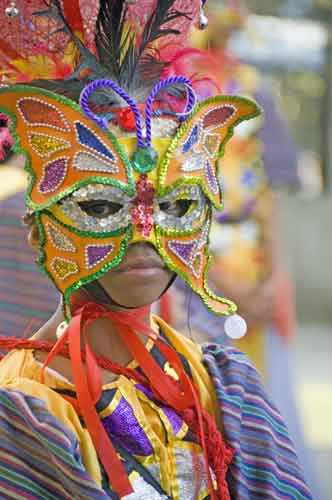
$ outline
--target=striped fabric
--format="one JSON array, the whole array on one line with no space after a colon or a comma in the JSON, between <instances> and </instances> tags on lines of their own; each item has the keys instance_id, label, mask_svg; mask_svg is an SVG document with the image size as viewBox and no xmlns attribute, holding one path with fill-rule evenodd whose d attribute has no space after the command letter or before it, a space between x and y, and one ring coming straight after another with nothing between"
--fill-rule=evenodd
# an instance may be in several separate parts
<instances>
[{"instance_id":1,"label":"striped fabric","mask_svg":"<svg viewBox=\"0 0 332 500\"><path fill-rule=\"evenodd\" d=\"M213 381L221 410L225 440L235 451L235 458L230 467L229 471L228 480L232 497L237 500L280 499L308 500L313 498L303 478L303 472L300 466L286 428L280 415L267 396L259 376L246 356L233 348L223 348L215 344L208 344L203 347L205 365Z\"/></svg>"},{"instance_id":2,"label":"striped fabric","mask_svg":"<svg viewBox=\"0 0 332 500\"><path fill-rule=\"evenodd\" d=\"M17 391L8 391L0 390L0 500L12 499L17 500L105 500L110 498L104 491L98 488L88 475L83 466L76 438L53 418L40 400L24 395Z\"/></svg>"},{"instance_id":3,"label":"striped fabric","mask_svg":"<svg viewBox=\"0 0 332 500\"><path fill-rule=\"evenodd\" d=\"M22 192L0 202L0 335L20 337L33 319L32 329L36 331L55 310L58 302L58 293L48 278L41 273L34 262L38 255L27 245L27 229L22 225L21 218L25 211L24 193Z\"/></svg>"}]
</instances>

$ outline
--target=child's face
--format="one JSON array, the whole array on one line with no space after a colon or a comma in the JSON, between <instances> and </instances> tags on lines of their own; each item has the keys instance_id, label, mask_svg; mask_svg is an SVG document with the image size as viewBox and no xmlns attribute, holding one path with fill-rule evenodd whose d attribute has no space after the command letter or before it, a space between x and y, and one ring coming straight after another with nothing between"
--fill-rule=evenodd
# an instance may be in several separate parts
<instances>
[{"instance_id":1,"label":"child's face","mask_svg":"<svg viewBox=\"0 0 332 500\"><path fill-rule=\"evenodd\" d=\"M139 307L150 304L158 300L168 286L172 278L173 274L167 267L152 245L145 243L136 243L129 246L122 261L118 266L107 273L98 280L105 290L115 303L127 307L132 308Z\"/></svg>"},{"instance_id":2,"label":"child's face","mask_svg":"<svg viewBox=\"0 0 332 500\"><path fill-rule=\"evenodd\" d=\"M133 308L151 304L160 298L169 285L173 275L172 271L168 268L153 246L147 243L136 243L129 246L125 254L121 263L115 268L107 273L98 280L110 297L115 303L128 308ZM40 243L37 225L31 224L28 239L30 246L37 250Z\"/></svg>"}]
</instances>

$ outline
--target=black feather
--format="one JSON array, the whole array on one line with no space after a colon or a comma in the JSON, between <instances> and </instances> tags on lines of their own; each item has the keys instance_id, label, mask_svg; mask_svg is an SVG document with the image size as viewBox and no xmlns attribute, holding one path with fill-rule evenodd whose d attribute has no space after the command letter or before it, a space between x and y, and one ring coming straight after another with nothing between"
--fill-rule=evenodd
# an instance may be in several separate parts
<instances>
[{"instance_id":1,"label":"black feather","mask_svg":"<svg viewBox=\"0 0 332 500\"><path fill-rule=\"evenodd\" d=\"M100 63L109 69L114 78L121 84L121 62L124 44L130 43L130 32L124 33L124 25L126 9L124 0L101 0L96 26L96 30L95 41Z\"/></svg>"},{"instance_id":2,"label":"black feather","mask_svg":"<svg viewBox=\"0 0 332 500\"><path fill-rule=\"evenodd\" d=\"M145 99L151 88L158 81L167 62L161 61L158 51L154 48L156 40L169 35L178 35L179 31L173 27L168 27L170 23L182 17L190 19L187 13L176 10L173 7L176 0L157 0L156 8L148 18L143 30L139 44L135 32L126 25L127 4L125 0L100 0L100 4L96 27L95 41L98 57L91 53L71 29L66 20L60 0L43 0L46 9L33 13L35 15L47 17L54 20L56 27L50 36L62 31L76 46L78 53L76 65L73 73L66 80L40 81L36 81L31 84L59 92L77 101L81 91L90 81L101 78L113 79L133 96L139 99ZM114 94L100 90L92 98L97 102L114 101ZM89 69L88 76L81 78L84 69Z\"/></svg>"},{"instance_id":3,"label":"black feather","mask_svg":"<svg viewBox=\"0 0 332 500\"><path fill-rule=\"evenodd\" d=\"M34 86L48 89L66 96L78 102L81 91L93 80L100 78L109 78L109 73L106 67L101 64L94 54L89 51L89 50L75 34L71 29L66 20L60 0L43 0L46 9L33 13L33 15L49 18L53 21L57 28L47 36L51 37L57 33L62 32L73 42L77 50L78 54L76 65L72 74L64 80L36 80L30 83ZM88 76L82 78L81 74L84 69L88 69Z\"/></svg>"},{"instance_id":4,"label":"black feather","mask_svg":"<svg viewBox=\"0 0 332 500\"><path fill-rule=\"evenodd\" d=\"M146 86L146 92L158 81L167 62L160 61L159 54L153 47L156 41L162 37L169 35L178 35L179 31L173 28L167 27L167 24L181 17L189 18L187 14L173 9L175 0L158 0L155 9L148 18L142 34L141 41L137 45L136 34L126 27L126 2L122 0L101 0L95 39L99 59L103 65L107 67L115 80L123 87L132 94L137 92Z\"/></svg>"}]
</instances>

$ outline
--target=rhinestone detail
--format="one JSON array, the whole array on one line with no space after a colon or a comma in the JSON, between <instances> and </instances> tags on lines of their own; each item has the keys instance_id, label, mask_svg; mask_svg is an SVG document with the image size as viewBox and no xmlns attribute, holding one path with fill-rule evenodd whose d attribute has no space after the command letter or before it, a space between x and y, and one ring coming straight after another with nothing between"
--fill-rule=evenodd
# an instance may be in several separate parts
<instances>
[{"instance_id":1,"label":"rhinestone detail","mask_svg":"<svg viewBox=\"0 0 332 500\"><path fill-rule=\"evenodd\" d=\"M84 124L76 120L75 124L75 128L77 140L81 145L91 150L92 152L97 153L108 160L114 161L115 157L104 142L98 137L96 133Z\"/></svg>"},{"instance_id":2,"label":"rhinestone detail","mask_svg":"<svg viewBox=\"0 0 332 500\"><path fill-rule=\"evenodd\" d=\"M51 267L53 270L58 279L63 280L67 279L70 276L78 273L79 272L79 268L76 262L58 257L55 257L51 263Z\"/></svg>"},{"instance_id":3,"label":"rhinestone detail","mask_svg":"<svg viewBox=\"0 0 332 500\"><path fill-rule=\"evenodd\" d=\"M105 244L103 245L90 245L86 246L85 251L85 260L87 269L91 269L104 260L113 252L115 248L113 244Z\"/></svg>"},{"instance_id":4,"label":"rhinestone detail","mask_svg":"<svg viewBox=\"0 0 332 500\"><path fill-rule=\"evenodd\" d=\"M116 162L107 161L103 159L92 153L79 152L74 155L73 165L76 170L83 171L91 171L108 173L117 174L119 170L115 163Z\"/></svg>"},{"instance_id":5,"label":"rhinestone detail","mask_svg":"<svg viewBox=\"0 0 332 500\"><path fill-rule=\"evenodd\" d=\"M20 99L17 104L17 108L25 123L31 126L43 126L64 132L69 132L70 128L64 114L58 109L55 106L36 98L26 97Z\"/></svg>"},{"instance_id":6,"label":"rhinestone detail","mask_svg":"<svg viewBox=\"0 0 332 500\"><path fill-rule=\"evenodd\" d=\"M140 147L134 152L132 159L132 164L134 169L138 172L142 173L146 173L151 171L157 166L158 160L158 154L153 148L149 147Z\"/></svg>"},{"instance_id":7,"label":"rhinestone detail","mask_svg":"<svg viewBox=\"0 0 332 500\"><path fill-rule=\"evenodd\" d=\"M76 252L77 250L76 248L69 238L64 234L55 226L51 223L49 221L46 225L46 230L49 237L50 241L55 248L62 251L71 252Z\"/></svg>"},{"instance_id":8,"label":"rhinestone detail","mask_svg":"<svg viewBox=\"0 0 332 500\"><path fill-rule=\"evenodd\" d=\"M55 153L71 148L71 144L67 141L58 138L50 135L38 133L34 133L29 135L29 142L32 149L36 152L39 157L44 158L49 158Z\"/></svg>"},{"instance_id":9,"label":"rhinestone detail","mask_svg":"<svg viewBox=\"0 0 332 500\"><path fill-rule=\"evenodd\" d=\"M40 193L45 194L53 192L61 185L65 178L67 173L68 162L68 158L63 157L48 163L44 166L43 173L43 177L40 183L39 189L38 189Z\"/></svg>"}]
</instances>

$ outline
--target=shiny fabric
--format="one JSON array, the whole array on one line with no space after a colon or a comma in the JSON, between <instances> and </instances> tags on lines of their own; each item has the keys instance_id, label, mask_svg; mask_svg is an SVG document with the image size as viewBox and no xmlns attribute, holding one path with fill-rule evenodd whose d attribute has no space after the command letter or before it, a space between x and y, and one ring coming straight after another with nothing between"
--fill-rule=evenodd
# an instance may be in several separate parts
<instances>
[{"instance_id":1,"label":"shiny fabric","mask_svg":"<svg viewBox=\"0 0 332 500\"><path fill-rule=\"evenodd\" d=\"M71 385L46 371L45 385L40 383L40 367L36 362L31 351L11 352L0 365L0 493L2 497L15 491L15 499L20 500L27 498L27 490L35 500L55 499L60 500L82 499L119 500L107 487L88 433L78 418L72 406L62 398L59 392L72 389ZM268 397L257 373L246 357L236 350L211 344L201 349L157 320L169 340L187 359L203 405L217 418L217 412L222 421L223 436L236 452L230 467L227 479L232 498L239 500L272 500L283 498L290 500L308 500L313 498L303 478L302 471L282 419ZM143 458L144 474L137 474L133 461L140 458L132 455L125 462L133 482L134 492L129 499L186 500L197 498L197 488L203 490L199 500L208 500L204 492L204 479L199 454L191 454L198 447L186 436L166 443L162 415L142 393L132 382L122 378L115 383L104 387L103 407L99 408L102 413L105 408L111 411L112 398L120 387L123 394L130 388L141 404L135 410L144 407L146 422L158 441L159 451L167 450L167 460L162 460L157 464ZM165 479L171 479L171 494L163 493L160 488L166 489ZM176 478L172 473L176 458ZM154 492L151 487L154 481L158 482ZM168 432L171 437L173 431L169 427Z\"/></svg>"},{"instance_id":2,"label":"shiny fabric","mask_svg":"<svg viewBox=\"0 0 332 500\"><path fill-rule=\"evenodd\" d=\"M148 498L159 500L168 498L186 500L185 492L192 491L190 498L200 500L207 497L206 473L201 448L194 441L188 427L171 409L161 406L132 381L121 375L118 380L103 387L103 396L97 406L102 423L115 441L120 443L124 449L148 471L147 477L140 477L131 461L127 462L125 453L124 459L134 491L131 495L127 496L130 500ZM43 400L48 410L56 419L77 437L81 444L81 449L84 466L90 475L100 487L104 484L104 478L90 436L82 425L70 404L60 396L63 391L73 392L73 386L50 372L45 373L45 386L40 383L41 366L35 361L32 351L13 351L0 364L1 371L0 386L6 390L17 390ZM193 378L200 392L202 404L214 415L217 411L212 386L207 373L200 361L201 357L201 349L167 328L167 336L170 340L174 339L178 349L188 359ZM157 493L147 479L151 473L166 494ZM194 469L197 476L193 487L192 475L188 472ZM155 318L156 324L165 329L164 322ZM149 347L153 356L155 349L150 342Z\"/></svg>"}]
</instances>

